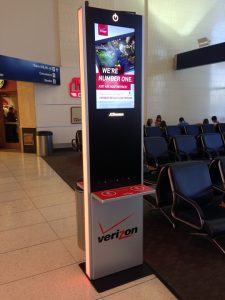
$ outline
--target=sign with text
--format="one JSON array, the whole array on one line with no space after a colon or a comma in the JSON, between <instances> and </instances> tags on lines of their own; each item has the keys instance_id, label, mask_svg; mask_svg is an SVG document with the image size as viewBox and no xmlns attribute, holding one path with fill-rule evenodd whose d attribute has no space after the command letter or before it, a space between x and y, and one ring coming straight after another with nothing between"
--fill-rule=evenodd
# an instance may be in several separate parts
<instances>
[{"instance_id":1,"label":"sign with text","mask_svg":"<svg viewBox=\"0 0 225 300\"><path fill-rule=\"evenodd\" d=\"M81 107L71 107L71 124L81 124Z\"/></svg>"},{"instance_id":2,"label":"sign with text","mask_svg":"<svg viewBox=\"0 0 225 300\"><path fill-rule=\"evenodd\" d=\"M54 66L32 61L0 55L0 79L23 81L41 83L53 85L60 85L60 69L58 66Z\"/></svg>"},{"instance_id":3,"label":"sign with text","mask_svg":"<svg viewBox=\"0 0 225 300\"><path fill-rule=\"evenodd\" d=\"M71 97L75 98L79 98L81 97L80 84L80 79L79 77L75 77L73 78L72 78L69 86L70 94Z\"/></svg>"},{"instance_id":4,"label":"sign with text","mask_svg":"<svg viewBox=\"0 0 225 300\"><path fill-rule=\"evenodd\" d=\"M135 99L134 98L135 76L135 30L131 28L109 25L95 23L95 37L96 71L96 105L97 109L134 108Z\"/></svg>"}]
</instances>

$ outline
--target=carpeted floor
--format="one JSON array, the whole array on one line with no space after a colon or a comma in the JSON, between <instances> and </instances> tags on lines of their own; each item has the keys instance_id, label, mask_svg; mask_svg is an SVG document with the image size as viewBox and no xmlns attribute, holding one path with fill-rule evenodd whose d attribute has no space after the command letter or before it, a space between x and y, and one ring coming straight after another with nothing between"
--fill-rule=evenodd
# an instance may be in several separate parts
<instances>
[{"instance_id":1,"label":"carpeted floor","mask_svg":"<svg viewBox=\"0 0 225 300\"><path fill-rule=\"evenodd\" d=\"M224 282L225 274L225 256L208 240L204 238L190 235L191 230L181 223L177 223L175 231L165 218L158 211L154 211L145 204L144 215L144 258L146 263L148 263L159 277L171 290L178 298L188 300L208 300L225 299L225 286Z\"/></svg>"},{"instance_id":2,"label":"carpeted floor","mask_svg":"<svg viewBox=\"0 0 225 300\"><path fill-rule=\"evenodd\" d=\"M214 245L204 238L196 237L190 235L190 229L179 223L174 231L172 227L165 218L161 215L159 211L152 210L145 201L144 210L144 260L155 272L161 280L179 299L188 300L220 300L225 299L225 256L220 253ZM74 189L76 181L82 177L82 154L72 151L56 152L52 155L44 158L51 167Z\"/></svg>"},{"instance_id":3,"label":"carpeted floor","mask_svg":"<svg viewBox=\"0 0 225 300\"><path fill-rule=\"evenodd\" d=\"M64 180L71 188L75 189L75 185L77 181L78 181L82 178L83 174L82 165L82 154L71 149L67 149L69 150L59 151L55 151L52 155L44 157L43 158Z\"/></svg>"}]
</instances>

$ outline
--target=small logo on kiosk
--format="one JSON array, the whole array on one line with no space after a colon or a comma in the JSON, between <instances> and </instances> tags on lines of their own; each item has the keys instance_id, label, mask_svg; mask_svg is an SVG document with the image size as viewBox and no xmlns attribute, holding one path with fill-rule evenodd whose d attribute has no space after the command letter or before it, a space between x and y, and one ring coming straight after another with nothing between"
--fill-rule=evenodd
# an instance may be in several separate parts
<instances>
[{"instance_id":1,"label":"small logo on kiosk","mask_svg":"<svg viewBox=\"0 0 225 300\"><path fill-rule=\"evenodd\" d=\"M138 227L129 228L125 229L116 229L118 230L111 232L113 233L108 233L132 216L134 214L132 214L127 217L121 220L109 228L104 230L102 224L99 223L99 226L102 233L102 236L98 236L98 242L101 243L104 241L106 242L107 241L116 239L120 240L131 237L138 232Z\"/></svg>"},{"instance_id":2,"label":"small logo on kiosk","mask_svg":"<svg viewBox=\"0 0 225 300\"><path fill-rule=\"evenodd\" d=\"M110 112L109 115L109 117L123 117L124 115L124 113L122 113Z\"/></svg>"},{"instance_id":3,"label":"small logo on kiosk","mask_svg":"<svg viewBox=\"0 0 225 300\"><path fill-rule=\"evenodd\" d=\"M108 36L108 25L102 24L98 24L98 34L102 36Z\"/></svg>"},{"instance_id":4,"label":"small logo on kiosk","mask_svg":"<svg viewBox=\"0 0 225 300\"><path fill-rule=\"evenodd\" d=\"M112 17L112 19L114 22L118 22L119 18L119 17L115 12Z\"/></svg>"}]
</instances>

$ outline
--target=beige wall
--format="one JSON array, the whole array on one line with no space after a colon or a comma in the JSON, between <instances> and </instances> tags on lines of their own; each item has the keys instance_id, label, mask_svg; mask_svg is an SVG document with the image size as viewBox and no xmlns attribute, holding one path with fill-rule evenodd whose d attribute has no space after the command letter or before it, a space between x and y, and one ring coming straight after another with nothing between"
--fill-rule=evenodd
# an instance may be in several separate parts
<instances>
[{"instance_id":1,"label":"beige wall","mask_svg":"<svg viewBox=\"0 0 225 300\"><path fill-rule=\"evenodd\" d=\"M147 116L154 118L158 114L162 114L162 117L170 124L178 123L178 119L181 115L190 123L200 122L206 117L210 118L213 115L218 115L220 122L225 122L225 79L225 62L177 71L172 70L174 54L183 52L198 48L197 39L205 36L209 38L212 44L224 42L225 28L224 16L225 6L225 2L218 0L200 0L196 1L192 0L172 0L168 1L160 0L150 0L148 10L149 33L148 40L148 56L146 64L148 69L147 88L148 101L147 108Z\"/></svg>"},{"instance_id":2,"label":"beige wall","mask_svg":"<svg viewBox=\"0 0 225 300\"><path fill-rule=\"evenodd\" d=\"M224 121L225 101L224 63L221 63L178 71L173 71L173 58L174 54L198 48L197 39L206 36L210 39L212 44L224 42L225 24L224 20L225 2L220 0L148 0L90 0L89 5L102 8L134 11L145 16L146 27L144 40L146 55L144 66L146 75L145 88L145 120L149 117L155 118L156 114L162 114L163 118L170 124L177 123L178 117L183 116L189 123L194 123L212 115L218 115L220 121ZM80 105L80 100L71 98L69 94L68 86L71 78L79 75L77 20L77 10L84 1L80 0L0 0L0 26L5 29L0 31L1 50L0 54L34 60L61 66L61 86L55 87L37 84L34 85L36 117L36 124L39 130L50 130L54 132L53 141L55 145L65 143L69 144L79 126L70 123L70 107Z\"/></svg>"},{"instance_id":3,"label":"beige wall","mask_svg":"<svg viewBox=\"0 0 225 300\"><path fill-rule=\"evenodd\" d=\"M0 0L0 26L2 30L0 30L0 41L1 45L0 50L0 54L10 56L56 65L60 64L59 38L58 27L58 9L57 0Z\"/></svg>"}]
</instances>

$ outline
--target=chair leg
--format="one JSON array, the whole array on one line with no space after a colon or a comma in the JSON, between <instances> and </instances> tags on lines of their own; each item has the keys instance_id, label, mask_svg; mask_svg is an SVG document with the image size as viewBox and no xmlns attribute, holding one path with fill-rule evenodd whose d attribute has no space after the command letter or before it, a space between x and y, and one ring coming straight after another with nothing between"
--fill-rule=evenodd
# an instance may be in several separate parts
<instances>
[{"instance_id":1,"label":"chair leg","mask_svg":"<svg viewBox=\"0 0 225 300\"><path fill-rule=\"evenodd\" d=\"M171 217L167 214L168 213L164 211L163 208L160 208L156 206L152 203L148 199L144 198L148 205L154 210L160 210L160 211L169 222L172 226L174 230L175 228L176 227L174 222Z\"/></svg>"},{"instance_id":2,"label":"chair leg","mask_svg":"<svg viewBox=\"0 0 225 300\"><path fill-rule=\"evenodd\" d=\"M188 234L195 236L200 236L204 237L209 238L208 234L199 232L192 232Z\"/></svg>"},{"instance_id":3,"label":"chair leg","mask_svg":"<svg viewBox=\"0 0 225 300\"><path fill-rule=\"evenodd\" d=\"M161 207L160 210L161 212L170 223L172 226L174 230L176 226L173 220L172 221L172 217L171 219L170 217Z\"/></svg>"},{"instance_id":4,"label":"chair leg","mask_svg":"<svg viewBox=\"0 0 225 300\"><path fill-rule=\"evenodd\" d=\"M211 237L207 235L209 234L204 233L200 233L196 232L198 233L190 233L190 235L193 235L205 237L210 241L218 248L219 248L220 251L224 254L225 254L225 250L219 243L216 239L209 238Z\"/></svg>"},{"instance_id":5,"label":"chair leg","mask_svg":"<svg viewBox=\"0 0 225 300\"><path fill-rule=\"evenodd\" d=\"M217 239L211 239L214 244L220 249L220 252L221 250L224 255L225 253L225 249L218 243L219 242L215 240Z\"/></svg>"}]
</instances>

